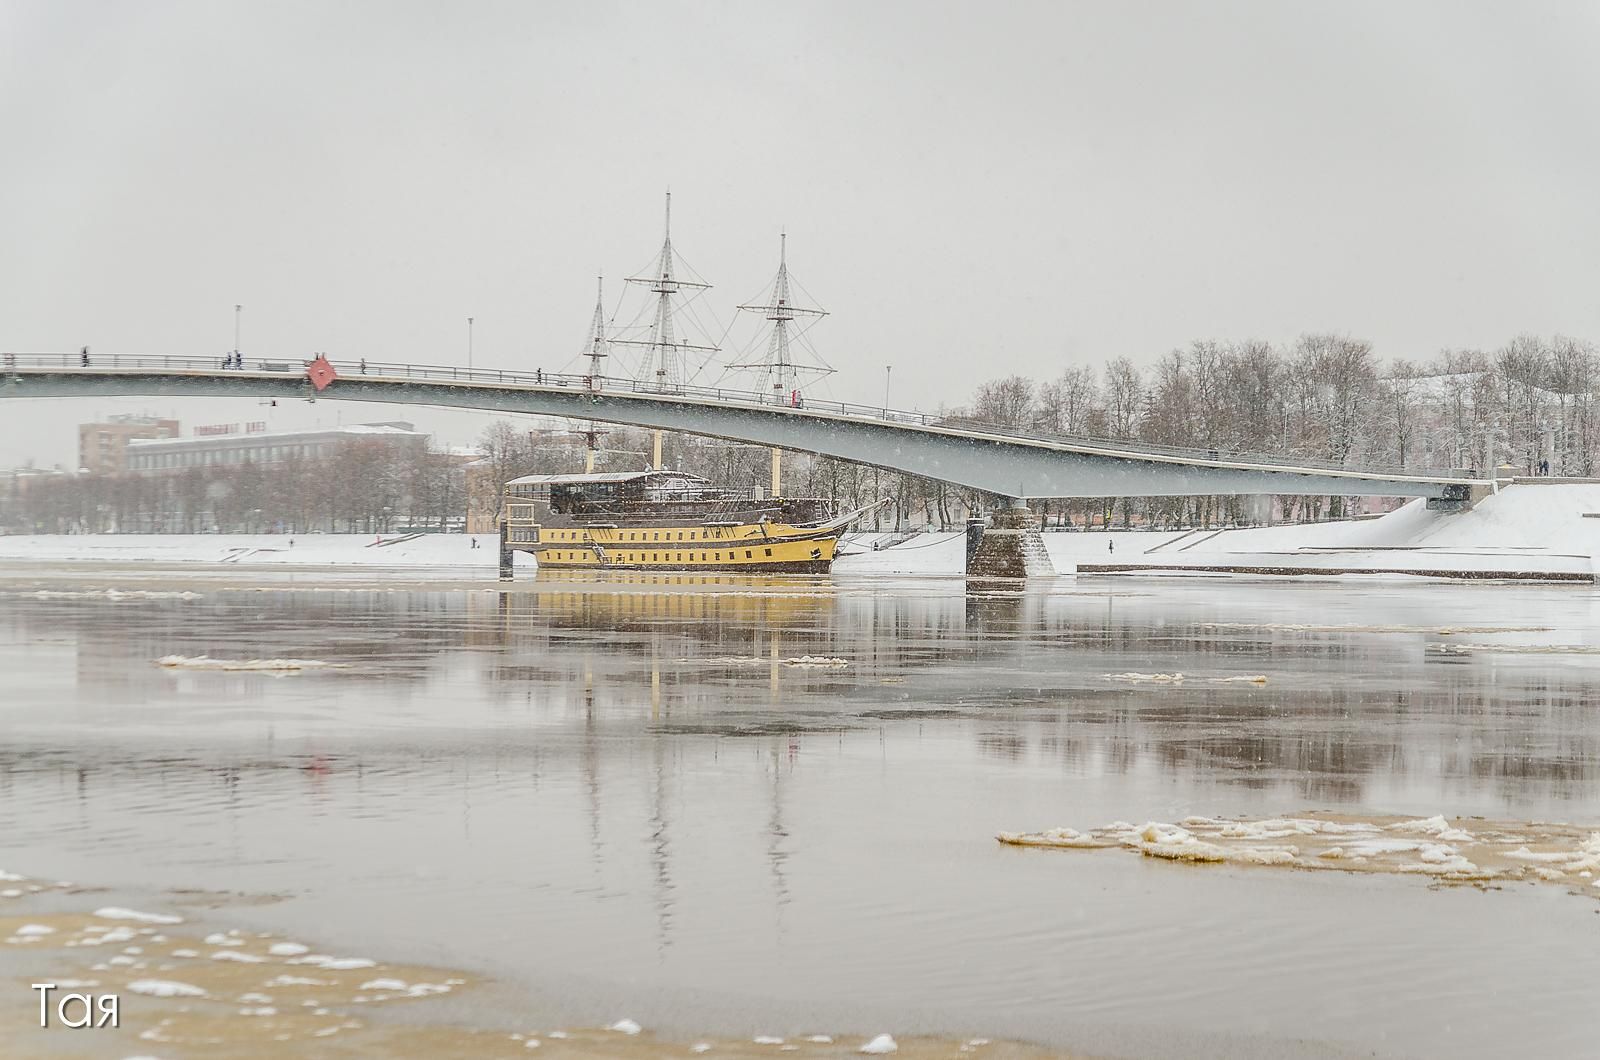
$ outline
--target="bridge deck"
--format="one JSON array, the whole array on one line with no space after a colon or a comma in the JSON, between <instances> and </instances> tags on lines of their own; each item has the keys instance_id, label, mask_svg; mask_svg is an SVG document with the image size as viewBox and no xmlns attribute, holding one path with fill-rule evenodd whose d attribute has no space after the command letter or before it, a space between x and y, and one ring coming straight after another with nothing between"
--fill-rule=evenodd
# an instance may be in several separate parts
<instances>
[{"instance_id":1,"label":"bridge deck","mask_svg":"<svg viewBox=\"0 0 1600 1060\"><path fill-rule=\"evenodd\" d=\"M220 360L125 354L95 354L86 367L78 355L5 355L0 365L0 398L87 396L270 396L375 401L571 417L701 434L816 453L955 483L1013 498L1222 494L1382 495L1464 499L1475 480L1319 464L1300 457L1159 446L1132 440L1061 436L971 420L807 398L795 405L761 393L725 388L686 386L666 391L616 378L375 362L333 361L340 378L319 395L309 386L303 361L251 358L242 369L221 369Z\"/></svg>"}]
</instances>

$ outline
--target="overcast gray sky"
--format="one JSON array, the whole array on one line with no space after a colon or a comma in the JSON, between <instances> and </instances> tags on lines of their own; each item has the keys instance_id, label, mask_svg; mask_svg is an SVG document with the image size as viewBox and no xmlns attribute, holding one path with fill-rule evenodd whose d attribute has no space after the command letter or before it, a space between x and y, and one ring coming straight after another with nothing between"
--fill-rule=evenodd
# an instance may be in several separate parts
<instances>
[{"instance_id":1,"label":"overcast gray sky","mask_svg":"<svg viewBox=\"0 0 1600 1060\"><path fill-rule=\"evenodd\" d=\"M1327 328L1371 339L1384 356L1429 357L1444 346L1494 347L1521 330L1600 338L1600 79L1600 8L1593 4L1350 3L912 3L148 2L0 1L0 349L27 353L77 349L215 355L232 346L234 304L242 302L245 352L463 363L470 314L479 366L559 368L582 347L598 270L618 278L648 263L660 239L662 191L671 185L677 247L715 287L709 302L724 319L771 277L780 227L788 228L792 270L832 314L811 336L841 371L828 382L832 397L881 402L886 364L894 365L892 404L928 408L963 401L981 379L1127 355L1144 363L1194 338L1292 338ZM74 461L73 424L112 410L174 411L189 424L263 418L251 402L160 401L0 403L0 463ZM466 442L487 418L322 401L269 412L275 426L401 416Z\"/></svg>"}]
</instances>

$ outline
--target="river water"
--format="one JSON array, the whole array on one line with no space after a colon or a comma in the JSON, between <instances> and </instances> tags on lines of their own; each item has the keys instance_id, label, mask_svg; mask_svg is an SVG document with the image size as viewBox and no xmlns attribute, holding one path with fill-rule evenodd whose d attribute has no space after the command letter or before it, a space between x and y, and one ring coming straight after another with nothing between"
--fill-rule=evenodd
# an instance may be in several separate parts
<instances>
[{"instance_id":1,"label":"river water","mask_svg":"<svg viewBox=\"0 0 1600 1060\"><path fill-rule=\"evenodd\" d=\"M538 576L514 583L299 573L78 570L70 577L0 570L0 865L148 894L182 886L283 899L230 912L236 922L489 974L502 985L497 1001L462 1017L493 1024L506 1003L569 1020L634 1019L687 1033L790 1033L804 1027L1006 1037L1113 1055L1592 1055L1600 1035L1600 903L1557 887L1437 888L1420 879L1171 864L1114 851L1068 852L1000 847L995 831L1309 810L1600 822L1600 595L1588 587L1078 578L1021 590L942 579ZM334 665L280 676L156 666L171 655L235 660L289 657Z\"/></svg>"}]
</instances>

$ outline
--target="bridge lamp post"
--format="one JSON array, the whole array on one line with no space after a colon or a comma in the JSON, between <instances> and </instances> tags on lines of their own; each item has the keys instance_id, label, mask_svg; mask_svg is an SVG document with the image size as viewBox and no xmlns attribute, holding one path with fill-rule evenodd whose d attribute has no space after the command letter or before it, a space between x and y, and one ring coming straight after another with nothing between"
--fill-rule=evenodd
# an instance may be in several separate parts
<instances>
[{"instance_id":1,"label":"bridge lamp post","mask_svg":"<svg viewBox=\"0 0 1600 1060\"><path fill-rule=\"evenodd\" d=\"M890 381L892 370L892 365L886 365L885 372L885 388L884 409L886 417L889 406Z\"/></svg>"},{"instance_id":2,"label":"bridge lamp post","mask_svg":"<svg viewBox=\"0 0 1600 1060\"><path fill-rule=\"evenodd\" d=\"M236 356L240 352L240 332L242 304L235 304L235 345L233 351Z\"/></svg>"},{"instance_id":3,"label":"bridge lamp post","mask_svg":"<svg viewBox=\"0 0 1600 1060\"><path fill-rule=\"evenodd\" d=\"M469 373L473 368L473 328L474 318L470 316L467 318L468 328L468 345L467 356Z\"/></svg>"}]
</instances>

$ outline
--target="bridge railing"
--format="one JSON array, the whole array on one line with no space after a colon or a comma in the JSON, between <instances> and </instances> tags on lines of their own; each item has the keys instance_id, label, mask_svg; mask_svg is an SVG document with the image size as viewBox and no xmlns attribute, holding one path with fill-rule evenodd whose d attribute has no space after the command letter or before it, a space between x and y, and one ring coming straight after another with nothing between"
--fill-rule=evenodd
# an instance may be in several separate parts
<instances>
[{"instance_id":1,"label":"bridge railing","mask_svg":"<svg viewBox=\"0 0 1600 1060\"><path fill-rule=\"evenodd\" d=\"M498 369L339 359L330 361L341 378L381 381L403 380L562 389L592 393L597 397L626 394L654 397L682 397L736 406L803 413L820 413L854 419L924 427L940 427L1004 438L1055 442L1113 454L1153 455L1190 461L1240 463L1393 476L1395 470L1357 466L1300 455L1164 445L1132 439L1060 434L1027 427L990 423L960 414L942 415L803 396L688 384L662 384L619 377L594 377L576 373L509 371ZM7 370L60 370L117 372L141 369L280 377L302 375L310 361L296 358L247 356L239 367L230 367L225 357L194 357L117 353L92 353L87 359L79 352L67 354L0 354L0 368Z\"/></svg>"}]
</instances>

